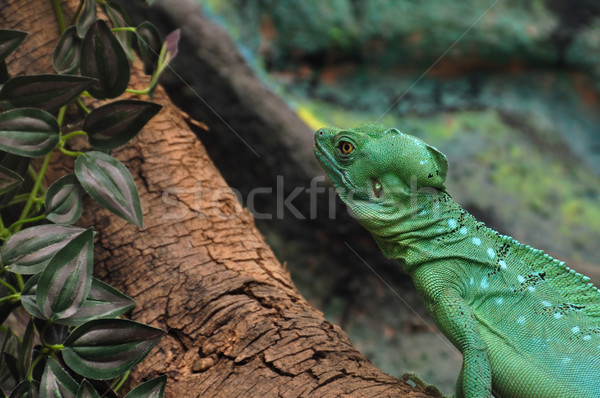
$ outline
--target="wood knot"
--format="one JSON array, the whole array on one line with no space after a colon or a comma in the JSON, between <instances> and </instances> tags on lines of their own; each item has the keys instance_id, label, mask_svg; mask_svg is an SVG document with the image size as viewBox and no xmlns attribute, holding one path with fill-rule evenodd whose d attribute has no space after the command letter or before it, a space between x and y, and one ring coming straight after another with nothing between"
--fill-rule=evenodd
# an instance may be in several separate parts
<instances>
[{"instance_id":1,"label":"wood knot","mask_svg":"<svg viewBox=\"0 0 600 398\"><path fill-rule=\"evenodd\" d=\"M192 367L192 372L195 373L200 373L205 371L209 369L215 365L216 361L216 356L211 356L203 358L202 358L195 362Z\"/></svg>"}]
</instances>

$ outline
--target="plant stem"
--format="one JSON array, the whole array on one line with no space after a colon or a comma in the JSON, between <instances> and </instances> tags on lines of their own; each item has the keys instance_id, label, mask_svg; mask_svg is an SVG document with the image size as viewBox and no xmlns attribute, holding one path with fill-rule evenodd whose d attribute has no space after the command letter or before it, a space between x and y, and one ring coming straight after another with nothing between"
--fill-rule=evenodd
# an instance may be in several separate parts
<instances>
[{"instance_id":1,"label":"plant stem","mask_svg":"<svg viewBox=\"0 0 600 398\"><path fill-rule=\"evenodd\" d=\"M68 156L75 157L77 157L85 154L84 152L76 151L71 151L66 149L61 145L60 144L58 148L60 152Z\"/></svg>"},{"instance_id":2,"label":"plant stem","mask_svg":"<svg viewBox=\"0 0 600 398\"><path fill-rule=\"evenodd\" d=\"M136 33L136 28L134 27L117 27L111 29L111 32L119 32L124 31L129 32Z\"/></svg>"},{"instance_id":3,"label":"plant stem","mask_svg":"<svg viewBox=\"0 0 600 398\"><path fill-rule=\"evenodd\" d=\"M76 136L83 136L88 134L84 131L82 130L78 130L70 133L66 134L61 137L61 141L65 142L71 138L75 137Z\"/></svg>"},{"instance_id":4,"label":"plant stem","mask_svg":"<svg viewBox=\"0 0 600 398\"><path fill-rule=\"evenodd\" d=\"M35 367L44 357L44 355L40 354L35 358L31 364L27 375L27 379L30 381L34 380L33 379L33 372Z\"/></svg>"},{"instance_id":5,"label":"plant stem","mask_svg":"<svg viewBox=\"0 0 600 398\"><path fill-rule=\"evenodd\" d=\"M22 211L18 222L21 220L26 219L37 195L39 189L42 184L42 181L50 161L51 157L51 153L48 153L45 157L43 161L42 165L33 186L28 199ZM11 230L14 234L20 231L22 224L17 225L15 229Z\"/></svg>"},{"instance_id":6,"label":"plant stem","mask_svg":"<svg viewBox=\"0 0 600 398\"><path fill-rule=\"evenodd\" d=\"M4 285L7 288L11 291L14 293L12 294L18 294L17 290L10 284L4 280L5 279L0 278L0 284ZM10 297L9 295L8 297Z\"/></svg>"},{"instance_id":7,"label":"plant stem","mask_svg":"<svg viewBox=\"0 0 600 398\"><path fill-rule=\"evenodd\" d=\"M143 95L148 94L149 90L149 87L146 87L146 88L142 90L130 89L131 88L126 89L126 92L133 94Z\"/></svg>"},{"instance_id":8,"label":"plant stem","mask_svg":"<svg viewBox=\"0 0 600 398\"><path fill-rule=\"evenodd\" d=\"M64 122L64 118L66 111L66 105L60 108L57 117L57 121L59 126L62 126L63 120Z\"/></svg>"},{"instance_id":9,"label":"plant stem","mask_svg":"<svg viewBox=\"0 0 600 398\"><path fill-rule=\"evenodd\" d=\"M115 393L121 388L127 379L130 373L130 371L127 371L122 377L120 381L118 383L114 388L112 388Z\"/></svg>"},{"instance_id":10,"label":"plant stem","mask_svg":"<svg viewBox=\"0 0 600 398\"><path fill-rule=\"evenodd\" d=\"M20 299L21 295L20 293L15 293L8 296L6 296L2 298L0 298L0 303L2 303L6 301L9 301L17 299L17 300Z\"/></svg>"},{"instance_id":11,"label":"plant stem","mask_svg":"<svg viewBox=\"0 0 600 398\"><path fill-rule=\"evenodd\" d=\"M43 220L46 218L46 214L42 214L37 216L29 218L23 219L21 219L12 224L9 228L9 230L13 231L12 230L17 228L26 223L31 223Z\"/></svg>"},{"instance_id":12,"label":"plant stem","mask_svg":"<svg viewBox=\"0 0 600 398\"><path fill-rule=\"evenodd\" d=\"M89 108L87 108L81 99L81 97L77 97L76 101L79 107L87 114L91 113L91 109L90 111Z\"/></svg>"},{"instance_id":13,"label":"plant stem","mask_svg":"<svg viewBox=\"0 0 600 398\"><path fill-rule=\"evenodd\" d=\"M65 30L66 26L64 15L61 8L60 1L61 0L53 0L54 9L57 20L59 25L61 35Z\"/></svg>"}]
</instances>

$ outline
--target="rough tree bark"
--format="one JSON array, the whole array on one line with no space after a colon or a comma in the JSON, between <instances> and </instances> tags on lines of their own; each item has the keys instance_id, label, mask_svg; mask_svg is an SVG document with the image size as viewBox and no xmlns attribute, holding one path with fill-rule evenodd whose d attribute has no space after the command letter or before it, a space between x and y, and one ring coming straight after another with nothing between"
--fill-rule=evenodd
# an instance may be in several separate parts
<instances>
[{"instance_id":1,"label":"rough tree bark","mask_svg":"<svg viewBox=\"0 0 600 398\"><path fill-rule=\"evenodd\" d=\"M125 163L135 177L144 209L145 228L137 228L109 214L91 202L87 202L82 224L93 225L97 233L95 268L96 274L134 298L138 304L129 316L134 319L165 329L169 332L132 375L132 384L164 372L169 376L167 397L227 397L308 396L323 397L426 396L377 369L354 348L340 329L324 320L321 313L309 305L296 290L286 271L278 262L254 225L252 217L238 202L177 110L159 88L155 100L165 107L133 141L113 154ZM11 74L50 72L51 52L59 34L50 1L2 0L0 10L0 25L5 28L27 30L30 34L22 47L8 60ZM140 87L148 80L141 72L138 64L133 67L132 84ZM77 0L69 0L62 3L71 13L77 5ZM54 171L64 169L64 163L54 163Z\"/></svg>"}]
</instances>

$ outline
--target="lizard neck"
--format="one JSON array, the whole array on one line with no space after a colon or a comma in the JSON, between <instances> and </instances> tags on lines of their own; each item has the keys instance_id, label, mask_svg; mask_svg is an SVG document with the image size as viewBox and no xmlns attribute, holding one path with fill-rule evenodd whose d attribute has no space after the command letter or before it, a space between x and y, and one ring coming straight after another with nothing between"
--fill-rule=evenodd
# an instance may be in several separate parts
<instances>
[{"instance_id":1,"label":"lizard neck","mask_svg":"<svg viewBox=\"0 0 600 398\"><path fill-rule=\"evenodd\" d=\"M398 205L393 213L395 217L388 217L389 222L379 228L371 229L373 236L386 257L399 260L408 273L421 264L455 256L457 251L452 249L455 244L459 244L466 239L472 239L476 234L482 237L477 239L487 239L487 235L494 233L463 209L444 191L417 194L409 200L410 204Z\"/></svg>"}]
</instances>

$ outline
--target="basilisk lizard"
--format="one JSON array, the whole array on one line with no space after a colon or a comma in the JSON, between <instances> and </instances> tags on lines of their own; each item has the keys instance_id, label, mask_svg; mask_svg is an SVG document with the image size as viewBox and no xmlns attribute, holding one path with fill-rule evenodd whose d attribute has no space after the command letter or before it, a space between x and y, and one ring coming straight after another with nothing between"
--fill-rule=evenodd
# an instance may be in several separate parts
<instances>
[{"instance_id":1,"label":"basilisk lizard","mask_svg":"<svg viewBox=\"0 0 600 398\"><path fill-rule=\"evenodd\" d=\"M398 260L405 271L410 274L419 295L438 327L463 355L463 364L456 388L456 397L533 397L600 397L600 292L586 277L567 267L564 263L485 226L457 204L446 191L445 182L448 163L445 156L435 148L412 136L375 124L366 124L353 129L323 128L316 132L314 152L342 199L363 226L370 231L385 256Z\"/></svg>"}]
</instances>

